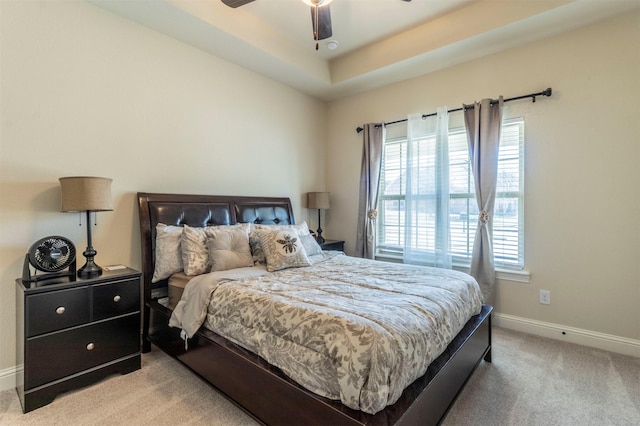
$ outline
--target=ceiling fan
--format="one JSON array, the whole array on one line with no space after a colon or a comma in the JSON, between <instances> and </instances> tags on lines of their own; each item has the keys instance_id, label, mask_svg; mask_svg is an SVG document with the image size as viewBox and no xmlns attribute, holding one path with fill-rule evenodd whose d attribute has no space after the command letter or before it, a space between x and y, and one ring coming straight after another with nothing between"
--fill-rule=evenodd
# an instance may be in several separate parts
<instances>
[{"instance_id":1,"label":"ceiling fan","mask_svg":"<svg viewBox=\"0 0 640 426\"><path fill-rule=\"evenodd\" d=\"M332 36L332 32L330 8L330 3L334 0L302 0L304 3L309 5L311 9L311 15L314 39L316 42L316 51L319 47L318 42L320 40L326 39ZM234 8L241 6L254 1L255 0L220 0L227 6ZM409 3L412 0L401 0Z\"/></svg>"}]
</instances>

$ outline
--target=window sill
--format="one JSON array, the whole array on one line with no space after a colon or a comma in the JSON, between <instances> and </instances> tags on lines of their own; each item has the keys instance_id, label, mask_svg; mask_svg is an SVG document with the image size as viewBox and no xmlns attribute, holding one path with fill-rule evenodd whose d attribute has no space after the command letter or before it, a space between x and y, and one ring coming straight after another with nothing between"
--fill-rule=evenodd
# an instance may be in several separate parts
<instances>
[{"instance_id":1,"label":"window sill","mask_svg":"<svg viewBox=\"0 0 640 426\"><path fill-rule=\"evenodd\" d=\"M501 269L496 269L496 278L501 280L524 283L530 283L531 272L522 270L520 271Z\"/></svg>"},{"instance_id":2,"label":"window sill","mask_svg":"<svg viewBox=\"0 0 640 426\"><path fill-rule=\"evenodd\" d=\"M496 271L496 278L500 280L524 283L529 283L531 274L529 271L520 271L497 268ZM378 260L398 263L402 263L402 257L390 255L376 255L374 259ZM462 272L469 273L469 267L464 265L454 264L452 269Z\"/></svg>"}]
</instances>

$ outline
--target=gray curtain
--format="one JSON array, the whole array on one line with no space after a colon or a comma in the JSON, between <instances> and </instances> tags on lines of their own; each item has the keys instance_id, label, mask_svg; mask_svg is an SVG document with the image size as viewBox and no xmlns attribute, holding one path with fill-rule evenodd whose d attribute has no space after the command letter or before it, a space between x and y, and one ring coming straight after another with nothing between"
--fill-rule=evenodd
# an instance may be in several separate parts
<instances>
[{"instance_id":1,"label":"gray curtain","mask_svg":"<svg viewBox=\"0 0 640 426\"><path fill-rule=\"evenodd\" d=\"M382 157L383 142L385 129L383 124L378 124L370 123L363 126L363 145L361 169L359 202L357 231L355 251L355 255L360 257L373 259L375 254L375 225L377 217L377 207Z\"/></svg>"},{"instance_id":2,"label":"gray curtain","mask_svg":"<svg viewBox=\"0 0 640 426\"><path fill-rule=\"evenodd\" d=\"M485 298L485 303L493 304L495 281L495 270L492 246L493 228L493 216L496 192L499 146L502 120L503 100L501 96L498 101L486 99L472 105L463 105L465 122L468 138L469 154L475 185L476 200L478 205L479 215L472 256L470 273L479 283Z\"/></svg>"}]
</instances>

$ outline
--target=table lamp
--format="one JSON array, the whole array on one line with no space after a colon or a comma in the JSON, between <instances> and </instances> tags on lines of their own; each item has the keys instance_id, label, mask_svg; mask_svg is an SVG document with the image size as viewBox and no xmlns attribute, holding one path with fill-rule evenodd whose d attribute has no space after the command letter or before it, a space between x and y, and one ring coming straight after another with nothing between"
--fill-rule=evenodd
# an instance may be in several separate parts
<instances>
[{"instance_id":1,"label":"table lamp","mask_svg":"<svg viewBox=\"0 0 640 426\"><path fill-rule=\"evenodd\" d=\"M102 274L102 268L95 263L94 259L97 253L92 244L91 222L90 217L91 212L106 211L112 211L113 209L111 202L111 185L112 179L108 178L79 176L81 177L65 177L59 178L61 189L61 211L66 212L86 212L87 228L87 247L83 254L86 259L86 263L78 271L78 276L82 278L94 277Z\"/></svg>"},{"instance_id":2,"label":"table lamp","mask_svg":"<svg viewBox=\"0 0 640 426\"><path fill-rule=\"evenodd\" d=\"M318 226L316 240L320 245L326 241L322 236L321 219L321 210L330 208L329 196L330 192L309 192L308 195L308 208L313 209L318 209Z\"/></svg>"}]
</instances>

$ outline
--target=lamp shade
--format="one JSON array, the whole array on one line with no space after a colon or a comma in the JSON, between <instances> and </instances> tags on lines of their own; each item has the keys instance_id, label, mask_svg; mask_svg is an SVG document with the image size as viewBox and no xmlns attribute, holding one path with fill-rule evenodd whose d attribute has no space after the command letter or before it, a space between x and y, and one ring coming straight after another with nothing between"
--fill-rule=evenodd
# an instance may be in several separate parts
<instances>
[{"instance_id":1,"label":"lamp shade","mask_svg":"<svg viewBox=\"0 0 640 426\"><path fill-rule=\"evenodd\" d=\"M330 192L309 192L308 195L308 208L313 209L329 209L330 207L329 196Z\"/></svg>"},{"instance_id":2,"label":"lamp shade","mask_svg":"<svg viewBox=\"0 0 640 426\"><path fill-rule=\"evenodd\" d=\"M78 177L65 177L59 178L61 189L61 211L65 212L82 211L109 211L113 210L111 202L111 185L112 179L100 177L91 177L82 176Z\"/></svg>"}]
</instances>

